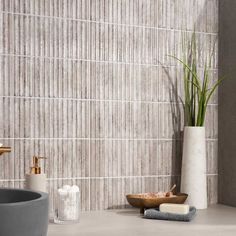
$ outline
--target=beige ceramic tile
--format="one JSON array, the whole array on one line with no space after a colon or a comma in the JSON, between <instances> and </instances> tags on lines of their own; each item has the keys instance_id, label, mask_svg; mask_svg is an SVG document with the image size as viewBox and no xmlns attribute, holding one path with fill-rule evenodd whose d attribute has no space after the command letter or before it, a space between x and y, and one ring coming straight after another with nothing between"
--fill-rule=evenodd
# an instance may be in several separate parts
<instances>
[{"instance_id":1,"label":"beige ceramic tile","mask_svg":"<svg viewBox=\"0 0 236 236\"><path fill-rule=\"evenodd\" d=\"M197 40L202 49L198 54L201 67L204 59L209 55L209 50L215 43L216 51L213 56L210 73L215 81L217 80L218 56L217 46L218 0L98 0L94 1L78 0L43 1L39 0L2 0L0 7L1 14L0 21L1 28L0 47L2 55L0 65L0 134L1 142L12 147L12 152L0 158L0 165L5 167L0 176L0 185L7 187L23 187L25 173L29 168L33 154L47 156L48 160L44 166L49 179L48 185L51 196L51 210L53 206L55 190L64 184L78 184L81 189L81 209L86 210L96 210L121 207L126 206L125 194L151 191L168 190L173 183L180 184L181 146L183 119L183 111L177 95L183 95L183 73L180 65L167 55L182 56L182 39L191 37L191 32L194 28L198 31ZM217 202L217 109L217 92L210 102L216 104L209 106L206 119L207 155L207 173L212 174L208 178L208 196L210 204Z\"/></svg>"}]
</instances>

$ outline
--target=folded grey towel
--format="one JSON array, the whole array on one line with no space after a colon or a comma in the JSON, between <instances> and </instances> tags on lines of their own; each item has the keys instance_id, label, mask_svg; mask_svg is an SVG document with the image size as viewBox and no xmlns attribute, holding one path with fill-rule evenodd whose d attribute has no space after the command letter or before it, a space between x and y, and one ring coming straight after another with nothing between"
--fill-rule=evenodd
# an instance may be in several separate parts
<instances>
[{"instance_id":1,"label":"folded grey towel","mask_svg":"<svg viewBox=\"0 0 236 236\"><path fill-rule=\"evenodd\" d=\"M190 210L188 214L180 215L182 214L176 214L170 213L160 212L158 208L156 209L148 209L144 211L144 218L151 219L166 220L179 221L183 221L187 222L191 221L194 217L196 213L196 208L194 207L190 207Z\"/></svg>"}]
</instances>

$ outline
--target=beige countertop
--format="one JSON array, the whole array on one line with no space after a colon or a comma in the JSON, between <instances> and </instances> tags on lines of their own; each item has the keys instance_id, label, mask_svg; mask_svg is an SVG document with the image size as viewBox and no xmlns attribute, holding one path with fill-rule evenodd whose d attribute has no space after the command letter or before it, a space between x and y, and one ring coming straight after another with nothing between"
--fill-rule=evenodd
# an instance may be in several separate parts
<instances>
[{"instance_id":1,"label":"beige countertop","mask_svg":"<svg viewBox=\"0 0 236 236\"><path fill-rule=\"evenodd\" d=\"M215 205L205 210L199 210L194 220L191 223L183 222L163 221L143 219L140 215L138 209L132 209L112 210L92 212L84 212L81 216L81 221L79 224L69 225L60 225L50 224L49 229L48 236L94 236L92 235L101 236L141 236L145 235L150 236L158 235L169 236L178 235L185 236L206 236L236 236L236 208L220 205Z\"/></svg>"}]
</instances>

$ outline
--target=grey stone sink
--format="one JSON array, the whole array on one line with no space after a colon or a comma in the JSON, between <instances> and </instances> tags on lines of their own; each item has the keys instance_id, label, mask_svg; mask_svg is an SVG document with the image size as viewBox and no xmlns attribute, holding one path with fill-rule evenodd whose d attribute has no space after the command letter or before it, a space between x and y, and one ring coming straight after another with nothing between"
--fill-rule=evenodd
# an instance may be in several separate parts
<instances>
[{"instance_id":1,"label":"grey stone sink","mask_svg":"<svg viewBox=\"0 0 236 236\"><path fill-rule=\"evenodd\" d=\"M36 192L27 190L19 189L6 189L0 188L0 236L47 236L48 220L48 193Z\"/></svg>"}]
</instances>

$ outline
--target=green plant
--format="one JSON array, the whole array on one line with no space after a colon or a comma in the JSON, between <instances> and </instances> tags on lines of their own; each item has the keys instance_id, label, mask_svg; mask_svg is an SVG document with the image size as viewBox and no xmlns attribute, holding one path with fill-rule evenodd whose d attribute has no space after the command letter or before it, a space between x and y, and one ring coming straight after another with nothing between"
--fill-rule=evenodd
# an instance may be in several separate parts
<instances>
[{"instance_id":1,"label":"green plant","mask_svg":"<svg viewBox=\"0 0 236 236\"><path fill-rule=\"evenodd\" d=\"M184 55L182 60L174 56L170 56L179 61L183 65L184 75L184 93L185 95L183 103L184 109L185 121L185 125L190 126L204 126L205 119L207 106L210 99L213 94L223 79L218 80L211 88L209 85L209 71L211 62L212 55L211 53L209 62L205 61L204 66L203 73L203 77L201 81L200 74L198 71L197 50L196 36L195 32L194 32L190 41L187 48L185 44L183 48L184 50ZM214 48L213 47L212 53L214 52Z\"/></svg>"}]
</instances>

